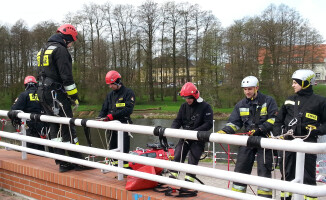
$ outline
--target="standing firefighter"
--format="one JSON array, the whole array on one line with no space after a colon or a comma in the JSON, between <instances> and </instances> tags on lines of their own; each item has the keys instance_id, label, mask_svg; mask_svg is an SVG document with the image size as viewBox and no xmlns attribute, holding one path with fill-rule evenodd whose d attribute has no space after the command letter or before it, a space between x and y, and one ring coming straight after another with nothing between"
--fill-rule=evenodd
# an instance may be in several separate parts
<instances>
[{"instance_id":1,"label":"standing firefighter","mask_svg":"<svg viewBox=\"0 0 326 200\"><path fill-rule=\"evenodd\" d=\"M72 74L72 59L68 49L77 39L77 32L74 26L68 24L64 24L57 29L57 33L51 36L48 40L47 44L37 53L37 58L39 69L39 87L37 93L40 101L47 115L73 118L73 114L71 106L79 106L77 89ZM50 123L50 139L53 141L69 143L78 145L79 144L77 136L75 126L72 124L68 126L55 123ZM89 168L79 165L74 165L74 164L59 160L55 160L56 164L59 164L59 172L65 172L73 169L78 170L83 170ZM83 157L81 153L68 151L68 154L73 157L82 159ZM54 148L54 153L65 155L65 150L56 148Z\"/></svg>"},{"instance_id":2,"label":"standing firefighter","mask_svg":"<svg viewBox=\"0 0 326 200\"><path fill-rule=\"evenodd\" d=\"M100 111L98 118L105 120L103 121L108 121L117 120L121 122L121 123L130 124L132 123L130 116L133 112L135 101L135 95L133 91L123 85L121 79L121 75L116 71L112 70L107 73L105 78L106 82L112 90L112 91L108 93ZM109 142L109 149L114 149L118 147L118 142L117 131L111 131ZM123 153L129 153L130 149L130 137L128 132L123 132L123 139L124 141L123 146L124 146ZM128 162L124 160L124 167L129 167ZM113 164L117 164L116 160Z\"/></svg>"},{"instance_id":3,"label":"standing firefighter","mask_svg":"<svg viewBox=\"0 0 326 200\"><path fill-rule=\"evenodd\" d=\"M208 103L204 102L200 96L199 92L194 84L190 82L185 83L180 92L180 96L184 98L186 102L182 104L180 108L176 118L172 123L171 128L179 129L181 127L185 130L205 131L209 131L213 126L213 111L211 107ZM194 140L180 139L175 149L174 158L174 162L180 162L184 163L188 153L188 163L193 165L197 165L204 150L205 146L205 142ZM196 179L196 175L194 174L187 173L185 177L186 181L192 182ZM178 172L171 170L170 178L178 178ZM179 191L181 192L187 189L183 188Z\"/></svg>"},{"instance_id":4,"label":"standing firefighter","mask_svg":"<svg viewBox=\"0 0 326 200\"><path fill-rule=\"evenodd\" d=\"M240 86L243 88L246 98L239 101L236 105L225 127L216 133L229 134L235 134L236 131L244 127L245 131L249 133L250 136L254 136L269 137L269 132L272 131L273 125L275 121L275 116L278 110L277 105L274 99L259 92L259 83L257 78L253 76L248 76L243 79ZM272 150L268 149L257 148L242 146L240 146L238 151L237 160L234 171L247 174L251 174L253 165L255 160L255 156L257 153L257 166L258 176L271 178L272 164ZM272 190L268 188L258 187L257 193L260 196L272 198ZM231 190L246 193L247 185L242 183L234 182Z\"/></svg>"},{"instance_id":5,"label":"standing firefighter","mask_svg":"<svg viewBox=\"0 0 326 200\"><path fill-rule=\"evenodd\" d=\"M37 88L37 84L36 80L34 76L26 76L24 80L25 91L21 93L14 103L11 108L11 110L20 110L26 113L40 114L44 111L39 103L38 95L36 94ZM28 120L26 123L27 127L26 131L26 135L29 136L40 138L45 138L46 128L44 123L43 122L39 122L31 121ZM39 150L44 150L44 146L42 145L35 144L31 143L27 143L27 147Z\"/></svg>"},{"instance_id":6,"label":"standing firefighter","mask_svg":"<svg viewBox=\"0 0 326 200\"><path fill-rule=\"evenodd\" d=\"M309 142L316 143L319 135L324 135L326 132L326 98L314 94L312 87L315 82L315 74L313 71L305 69L301 69L294 72L292 76L293 81L292 84L295 94L287 98L282 106L278 115L277 116L274 129L274 135L282 136L286 140L292 140L295 138L300 138L304 140L304 142ZM291 181L295 178L296 158L296 152L281 152L280 167L283 180ZM317 156L314 154L305 154L304 173L304 177L303 184L316 185L316 160ZM290 200L292 196L292 193L281 191L281 199L286 200ZM305 196L304 199L311 200L317 200L317 198Z\"/></svg>"}]
</instances>

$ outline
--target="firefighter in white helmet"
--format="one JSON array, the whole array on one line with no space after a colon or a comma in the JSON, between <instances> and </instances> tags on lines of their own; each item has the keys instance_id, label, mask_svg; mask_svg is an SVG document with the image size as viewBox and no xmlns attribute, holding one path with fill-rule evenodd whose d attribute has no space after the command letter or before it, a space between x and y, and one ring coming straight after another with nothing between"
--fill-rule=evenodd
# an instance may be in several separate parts
<instances>
[{"instance_id":1,"label":"firefighter in white helmet","mask_svg":"<svg viewBox=\"0 0 326 200\"><path fill-rule=\"evenodd\" d=\"M283 138L286 140L292 140L296 138L300 138L304 140L304 142L309 142L316 143L318 136L326 134L326 98L313 94L313 86L315 83L315 74L313 71L306 69L301 69L294 72L292 76L292 85L295 94L287 98L282 106L276 119L273 134L281 136L283 132ZM282 175L282 179L288 181L292 181L295 177L296 153L294 152L281 152L280 167ZM305 154L304 173L304 184L316 185L316 154ZM281 193L281 199L288 200L292 198L292 193L283 191ZM317 197L305 196L304 199L315 200ZM285 172L283 172L283 166L285 166ZM285 161L283 164L283 159L285 157ZM293 131L293 135L289 134Z\"/></svg>"},{"instance_id":2,"label":"firefighter in white helmet","mask_svg":"<svg viewBox=\"0 0 326 200\"><path fill-rule=\"evenodd\" d=\"M275 121L275 116L277 112L277 105L275 101L272 97L263 94L259 92L259 80L254 76L247 76L242 80L241 85L242 88L246 97L239 101L236 105L225 127L216 133L229 134L234 134L243 127L245 130L251 136L269 137L270 132L273 128L273 125ZM247 174L251 174L252 168L255 160L255 156L257 153L257 172L259 176L271 178L272 164L272 150L268 149L256 148L244 146L240 146L238 152L236 165L234 171ZM263 197L272 198L272 191L270 188L258 187L257 191L258 195ZM246 184L235 182L233 182L232 189L234 191L245 193L247 188Z\"/></svg>"}]
</instances>

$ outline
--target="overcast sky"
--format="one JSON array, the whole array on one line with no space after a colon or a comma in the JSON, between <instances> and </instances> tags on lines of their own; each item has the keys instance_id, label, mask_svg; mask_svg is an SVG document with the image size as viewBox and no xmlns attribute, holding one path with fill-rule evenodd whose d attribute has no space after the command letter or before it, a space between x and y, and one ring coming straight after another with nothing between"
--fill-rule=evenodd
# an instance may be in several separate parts
<instances>
[{"instance_id":1,"label":"overcast sky","mask_svg":"<svg viewBox=\"0 0 326 200\"><path fill-rule=\"evenodd\" d=\"M233 23L234 20L242 19L242 17L259 15L272 3L278 6L282 3L298 11L302 17L309 20L312 27L316 28L326 40L326 0L247 0L187 0L175 0L175 2L189 2L193 4L199 4L203 10L211 10L220 21L223 27L226 27ZM68 12L75 12L82 9L83 4L89 4L91 1L97 4L101 4L109 0L56 0L52 1L36 0L6 0L0 2L0 24L6 24L13 25L17 20L22 19L25 21L30 28L39 22L49 20L60 23ZM136 6L140 5L145 0L111 0L111 4L132 4ZM166 0L154 0L158 3L162 3Z\"/></svg>"}]
</instances>

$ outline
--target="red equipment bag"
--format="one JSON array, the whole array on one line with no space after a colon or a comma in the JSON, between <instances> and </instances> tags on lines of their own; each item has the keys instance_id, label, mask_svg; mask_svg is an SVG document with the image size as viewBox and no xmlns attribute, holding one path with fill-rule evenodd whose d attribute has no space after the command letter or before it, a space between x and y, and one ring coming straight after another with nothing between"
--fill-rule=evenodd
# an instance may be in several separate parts
<instances>
[{"instance_id":1,"label":"red equipment bag","mask_svg":"<svg viewBox=\"0 0 326 200\"><path fill-rule=\"evenodd\" d=\"M137 177L127 175L127 181L125 189L130 191L137 190L148 189L156 187L158 184L157 182L144 179ZM156 175L155 169L153 166L149 166L145 165L145 166L138 168L137 171L144 172Z\"/></svg>"}]
</instances>

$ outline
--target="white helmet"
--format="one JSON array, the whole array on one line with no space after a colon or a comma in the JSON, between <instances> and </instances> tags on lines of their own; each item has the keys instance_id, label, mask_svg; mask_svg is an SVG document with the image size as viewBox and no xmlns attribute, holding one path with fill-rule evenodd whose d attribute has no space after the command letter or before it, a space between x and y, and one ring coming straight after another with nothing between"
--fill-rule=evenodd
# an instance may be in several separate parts
<instances>
[{"instance_id":1,"label":"white helmet","mask_svg":"<svg viewBox=\"0 0 326 200\"><path fill-rule=\"evenodd\" d=\"M242 80L241 85L242 88L247 87L255 87L259 86L259 82L257 78L254 76L248 76L246 77Z\"/></svg>"},{"instance_id":2,"label":"white helmet","mask_svg":"<svg viewBox=\"0 0 326 200\"><path fill-rule=\"evenodd\" d=\"M310 86L315 84L315 79L316 75L315 74L312 70L304 69L299 69L293 73L292 78L293 79L301 80L301 83L297 83L299 84L303 87L301 88L306 88Z\"/></svg>"}]
</instances>

